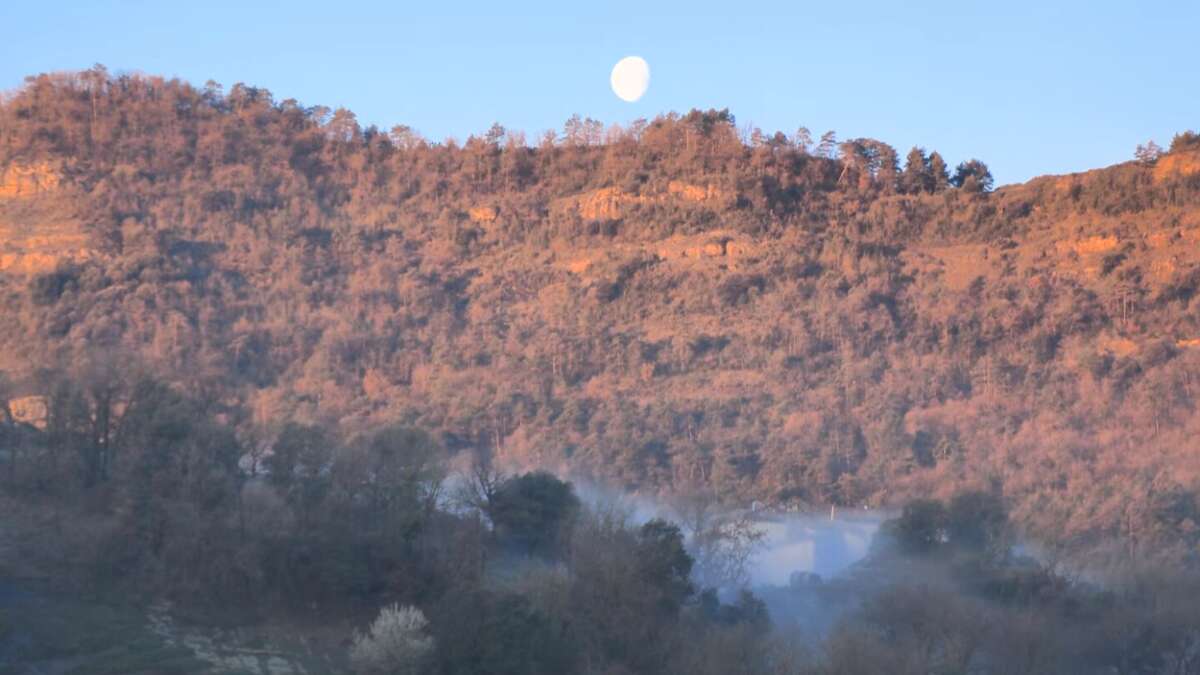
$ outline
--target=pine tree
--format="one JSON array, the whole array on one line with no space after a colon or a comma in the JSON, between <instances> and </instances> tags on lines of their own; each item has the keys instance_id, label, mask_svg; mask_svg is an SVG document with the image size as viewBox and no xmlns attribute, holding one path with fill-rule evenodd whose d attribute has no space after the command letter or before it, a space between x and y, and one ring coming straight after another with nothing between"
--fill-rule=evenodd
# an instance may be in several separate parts
<instances>
[{"instance_id":1,"label":"pine tree","mask_svg":"<svg viewBox=\"0 0 1200 675\"><path fill-rule=\"evenodd\" d=\"M990 191L993 185L993 178L986 164L976 158L958 164L954 175L951 179L951 184L967 192L982 193Z\"/></svg>"},{"instance_id":2,"label":"pine tree","mask_svg":"<svg viewBox=\"0 0 1200 675\"><path fill-rule=\"evenodd\" d=\"M929 171L933 192L939 192L946 189L950 184L950 179L947 164L938 152L934 151L929 155Z\"/></svg>"},{"instance_id":3,"label":"pine tree","mask_svg":"<svg viewBox=\"0 0 1200 675\"><path fill-rule=\"evenodd\" d=\"M934 188L934 182L929 159L923 148L913 147L907 155L905 167L901 179L901 191L910 194L917 194L925 192L932 192Z\"/></svg>"}]
</instances>

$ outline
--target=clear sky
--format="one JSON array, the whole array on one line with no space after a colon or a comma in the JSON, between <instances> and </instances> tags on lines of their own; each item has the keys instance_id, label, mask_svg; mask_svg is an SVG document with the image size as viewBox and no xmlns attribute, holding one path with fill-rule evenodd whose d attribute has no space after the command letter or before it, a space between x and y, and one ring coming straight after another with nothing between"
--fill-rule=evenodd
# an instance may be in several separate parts
<instances>
[{"instance_id":1,"label":"clear sky","mask_svg":"<svg viewBox=\"0 0 1200 675\"><path fill-rule=\"evenodd\" d=\"M0 89L16 88L28 74L105 64L112 71L132 70L230 86L239 81L270 89L277 98L352 109L363 124L408 124L435 141L482 132L494 122L530 133L559 127L573 112L615 123L695 107L729 107L739 120L772 131L808 126L816 135L833 128L841 138L869 136L894 144L902 155L914 144L941 151L951 163L975 156L989 163L999 183L1102 166L1131 158L1136 143L1153 139L1165 145L1176 130L1200 127L1200 53L1196 50L1200 0L957 2L858 1L671 3L653 0L576 2L330 1L37 2L0 0ZM617 60L633 53L648 60L653 75L647 96L633 104L621 102L609 89L608 72Z\"/></svg>"}]
</instances>

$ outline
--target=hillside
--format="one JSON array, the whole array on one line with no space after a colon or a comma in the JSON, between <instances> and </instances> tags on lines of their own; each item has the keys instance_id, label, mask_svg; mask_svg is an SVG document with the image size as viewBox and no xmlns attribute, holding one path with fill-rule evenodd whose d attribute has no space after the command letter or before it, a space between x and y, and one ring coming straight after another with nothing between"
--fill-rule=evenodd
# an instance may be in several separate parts
<instances>
[{"instance_id":1,"label":"hillside","mask_svg":"<svg viewBox=\"0 0 1200 675\"><path fill-rule=\"evenodd\" d=\"M509 466L546 468L642 492L668 492L707 483L732 500L758 499L781 504L896 504L913 495L948 496L968 487L1000 490L1026 531L1084 545L1117 537L1158 552L1195 554L1200 528L1200 415L1200 146L1186 133L1156 162L1132 163L990 190L983 174L966 164L953 181L940 157L920 152L900 166L895 149L869 138L812 148L805 138L740 133L727 111L695 111L613 129L574 117L560 135L534 143L498 127L462 143L430 143L407 129L360 128L351 112L275 101L267 90L108 74L99 70L32 78L0 103L0 357L15 397L47 395L58 376L127 378L149 371L199 398L248 437L268 438L283 419L325 423L344 435L397 420L429 430L453 451L490 453Z\"/></svg>"}]
</instances>

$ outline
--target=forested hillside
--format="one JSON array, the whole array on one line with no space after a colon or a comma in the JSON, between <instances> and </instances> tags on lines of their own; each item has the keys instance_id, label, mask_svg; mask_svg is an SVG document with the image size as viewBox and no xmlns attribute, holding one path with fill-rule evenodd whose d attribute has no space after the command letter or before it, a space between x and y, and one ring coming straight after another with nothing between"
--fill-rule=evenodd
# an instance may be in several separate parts
<instances>
[{"instance_id":1,"label":"forested hillside","mask_svg":"<svg viewBox=\"0 0 1200 675\"><path fill-rule=\"evenodd\" d=\"M1200 415L1200 138L1183 132L1165 154L1095 171L995 189L982 161L953 162L921 149L901 154L881 141L740 129L727 111L694 111L614 128L573 117L561 133L534 140L498 126L463 141L430 142L405 127L362 129L351 112L276 100L264 89L111 74L100 69L32 78L0 104L0 369L6 372L6 419L76 429L89 439L77 453L81 485L103 484L117 443L111 439L145 375L166 381L236 432L243 449L268 448L284 421L320 424L342 438L397 422L426 430L450 452L489 454L504 466L544 469L652 494L710 485L731 501L788 504L895 505L914 495L950 496L967 488L1001 493L1026 533L1082 546L1121 539L1120 555L1196 556L1200 527ZM10 475L57 476L45 455L10 453Z\"/></svg>"}]
</instances>

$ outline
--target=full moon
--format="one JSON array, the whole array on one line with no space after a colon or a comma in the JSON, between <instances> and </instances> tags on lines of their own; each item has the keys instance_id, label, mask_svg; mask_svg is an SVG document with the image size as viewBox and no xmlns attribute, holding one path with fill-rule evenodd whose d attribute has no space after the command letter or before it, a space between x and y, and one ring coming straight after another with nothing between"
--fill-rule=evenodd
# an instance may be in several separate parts
<instances>
[{"instance_id":1,"label":"full moon","mask_svg":"<svg viewBox=\"0 0 1200 675\"><path fill-rule=\"evenodd\" d=\"M636 56L627 56L616 63L611 72L610 80L613 91L618 97L627 102L635 102L643 96L648 86L650 77L649 66L643 58Z\"/></svg>"}]
</instances>

